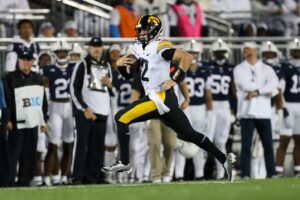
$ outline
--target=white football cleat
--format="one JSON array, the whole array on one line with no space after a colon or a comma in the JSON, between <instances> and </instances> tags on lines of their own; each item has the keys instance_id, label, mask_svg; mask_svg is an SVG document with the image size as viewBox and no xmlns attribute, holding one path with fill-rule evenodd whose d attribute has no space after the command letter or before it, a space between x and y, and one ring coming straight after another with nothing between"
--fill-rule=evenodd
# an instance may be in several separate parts
<instances>
[{"instance_id":1,"label":"white football cleat","mask_svg":"<svg viewBox=\"0 0 300 200\"><path fill-rule=\"evenodd\" d=\"M102 168L102 172L119 172L130 173L132 170L132 168L130 164L125 165L121 163L123 162L120 161L118 161L110 166L104 167Z\"/></svg>"},{"instance_id":2,"label":"white football cleat","mask_svg":"<svg viewBox=\"0 0 300 200\"><path fill-rule=\"evenodd\" d=\"M226 154L226 160L224 164L223 163L223 167L224 167L227 179L228 180L231 182L233 182L235 177L234 178L235 174L235 171L234 164L236 161L236 156L232 153L228 153L230 154Z\"/></svg>"}]
</instances>

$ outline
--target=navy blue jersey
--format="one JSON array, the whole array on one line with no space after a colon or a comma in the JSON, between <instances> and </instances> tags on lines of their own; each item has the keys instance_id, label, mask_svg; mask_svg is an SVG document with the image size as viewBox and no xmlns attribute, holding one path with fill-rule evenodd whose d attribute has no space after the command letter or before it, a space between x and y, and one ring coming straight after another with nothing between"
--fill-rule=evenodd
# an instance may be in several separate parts
<instances>
[{"instance_id":1,"label":"navy blue jersey","mask_svg":"<svg viewBox=\"0 0 300 200\"><path fill-rule=\"evenodd\" d=\"M279 80L283 79L284 78L284 74L282 65L280 63L279 65L273 66L272 67L274 70ZM272 97L271 100L271 105L273 106L275 105L276 97Z\"/></svg>"},{"instance_id":2,"label":"navy blue jersey","mask_svg":"<svg viewBox=\"0 0 300 200\"><path fill-rule=\"evenodd\" d=\"M284 77L285 77L286 85L284 93L284 97L286 102L300 102L300 67L296 67L288 63L282 66Z\"/></svg>"},{"instance_id":3,"label":"navy blue jersey","mask_svg":"<svg viewBox=\"0 0 300 200\"><path fill-rule=\"evenodd\" d=\"M284 73L283 68L281 64L274 66L271 67L274 69L274 70L279 80L283 79L284 77Z\"/></svg>"},{"instance_id":4,"label":"navy blue jersey","mask_svg":"<svg viewBox=\"0 0 300 200\"><path fill-rule=\"evenodd\" d=\"M18 56L22 51L26 50L30 50L29 51L33 52L35 59L37 59L40 52L40 48L38 44L38 43L32 41L29 43L26 42L18 36L17 36L13 38L12 43L8 45L7 50L9 52L15 52Z\"/></svg>"},{"instance_id":5,"label":"navy blue jersey","mask_svg":"<svg viewBox=\"0 0 300 200\"><path fill-rule=\"evenodd\" d=\"M209 67L211 71L211 89L214 102L215 101L228 101L229 99L229 89L231 84L233 80L233 66L229 64L225 63L223 67L218 67L215 63L211 63L210 62Z\"/></svg>"},{"instance_id":6,"label":"navy blue jersey","mask_svg":"<svg viewBox=\"0 0 300 200\"><path fill-rule=\"evenodd\" d=\"M69 89L69 84L75 64L74 63L70 63L65 70L63 70L56 65L50 65L42 68L41 70L41 74L49 79L49 83L50 98L52 101L66 99L70 98Z\"/></svg>"},{"instance_id":7,"label":"navy blue jersey","mask_svg":"<svg viewBox=\"0 0 300 200\"><path fill-rule=\"evenodd\" d=\"M132 102L130 101L132 80L133 79L127 80L124 78L122 76L117 70L114 70L113 73L113 84L115 88L116 88L118 92L117 99L117 105L120 107L124 107L130 104Z\"/></svg>"},{"instance_id":8,"label":"navy blue jersey","mask_svg":"<svg viewBox=\"0 0 300 200\"><path fill-rule=\"evenodd\" d=\"M201 63L200 62L199 66L195 72L193 72L190 70L187 71L185 80L188 85L189 94L190 98L190 105L200 105L204 104L205 100L204 98L205 94L206 83L210 75L210 70Z\"/></svg>"}]
</instances>

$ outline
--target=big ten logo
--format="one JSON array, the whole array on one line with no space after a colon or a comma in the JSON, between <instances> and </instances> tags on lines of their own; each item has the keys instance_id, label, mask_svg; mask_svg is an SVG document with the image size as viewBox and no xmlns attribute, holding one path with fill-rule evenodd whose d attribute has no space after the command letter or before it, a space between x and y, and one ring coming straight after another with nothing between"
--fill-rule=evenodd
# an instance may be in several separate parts
<instances>
[{"instance_id":1,"label":"big ten logo","mask_svg":"<svg viewBox=\"0 0 300 200\"><path fill-rule=\"evenodd\" d=\"M30 98L24 98L22 99L23 103L23 107L29 107L33 106L32 107L36 106L40 106L41 105L41 101L40 97L32 97Z\"/></svg>"}]
</instances>

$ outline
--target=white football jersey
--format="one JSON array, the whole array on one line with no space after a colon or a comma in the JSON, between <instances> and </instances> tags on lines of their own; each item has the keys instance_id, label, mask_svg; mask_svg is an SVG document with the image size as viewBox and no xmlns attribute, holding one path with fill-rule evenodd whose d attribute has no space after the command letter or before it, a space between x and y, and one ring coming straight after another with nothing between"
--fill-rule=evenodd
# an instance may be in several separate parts
<instances>
[{"instance_id":1,"label":"white football jersey","mask_svg":"<svg viewBox=\"0 0 300 200\"><path fill-rule=\"evenodd\" d=\"M163 40L159 38L152 41L143 49L143 45L139 42L135 43L133 47L135 55L139 59L141 64L140 68L141 72L141 79L146 95L148 95L152 91L159 92L161 89L162 83L170 78L170 61L164 59L161 54L164 50L172 48L172 43L166 40Z\"/></svg>"}]
</instances>

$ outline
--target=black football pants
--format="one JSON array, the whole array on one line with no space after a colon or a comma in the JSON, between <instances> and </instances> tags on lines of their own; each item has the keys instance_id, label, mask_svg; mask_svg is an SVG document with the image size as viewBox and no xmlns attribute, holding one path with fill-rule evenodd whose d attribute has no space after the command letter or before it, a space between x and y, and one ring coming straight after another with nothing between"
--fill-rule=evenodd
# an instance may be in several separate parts
<instances>
[{"instance_id":1,"label":"black football pants","mask_svg":"<svg viewBox=\"0 0 300 200\"><path fill-rule=\"evenodd\" d=\"M177 134L178 138L190 142L194 143L205 150L212 153L221 163L224 163L226 158L224 153L223 153L212 144L207 137L193 129L188 119L181 109L179 108L177 98L172 88L169 91L163 92L158 93L158 95L166 105L170 108L169 112L163 115L159 115L158 111L153 101L150 100L148 96L146 96L137 101L134 102L128 106L121 110L116 114L115 118L117 125L118 134L120 149L120 159L124 165L125 164L129 163L129 124L144 121L151 119L158 118L165 124L174 130Z\"/></svg>"}]
</instances>

